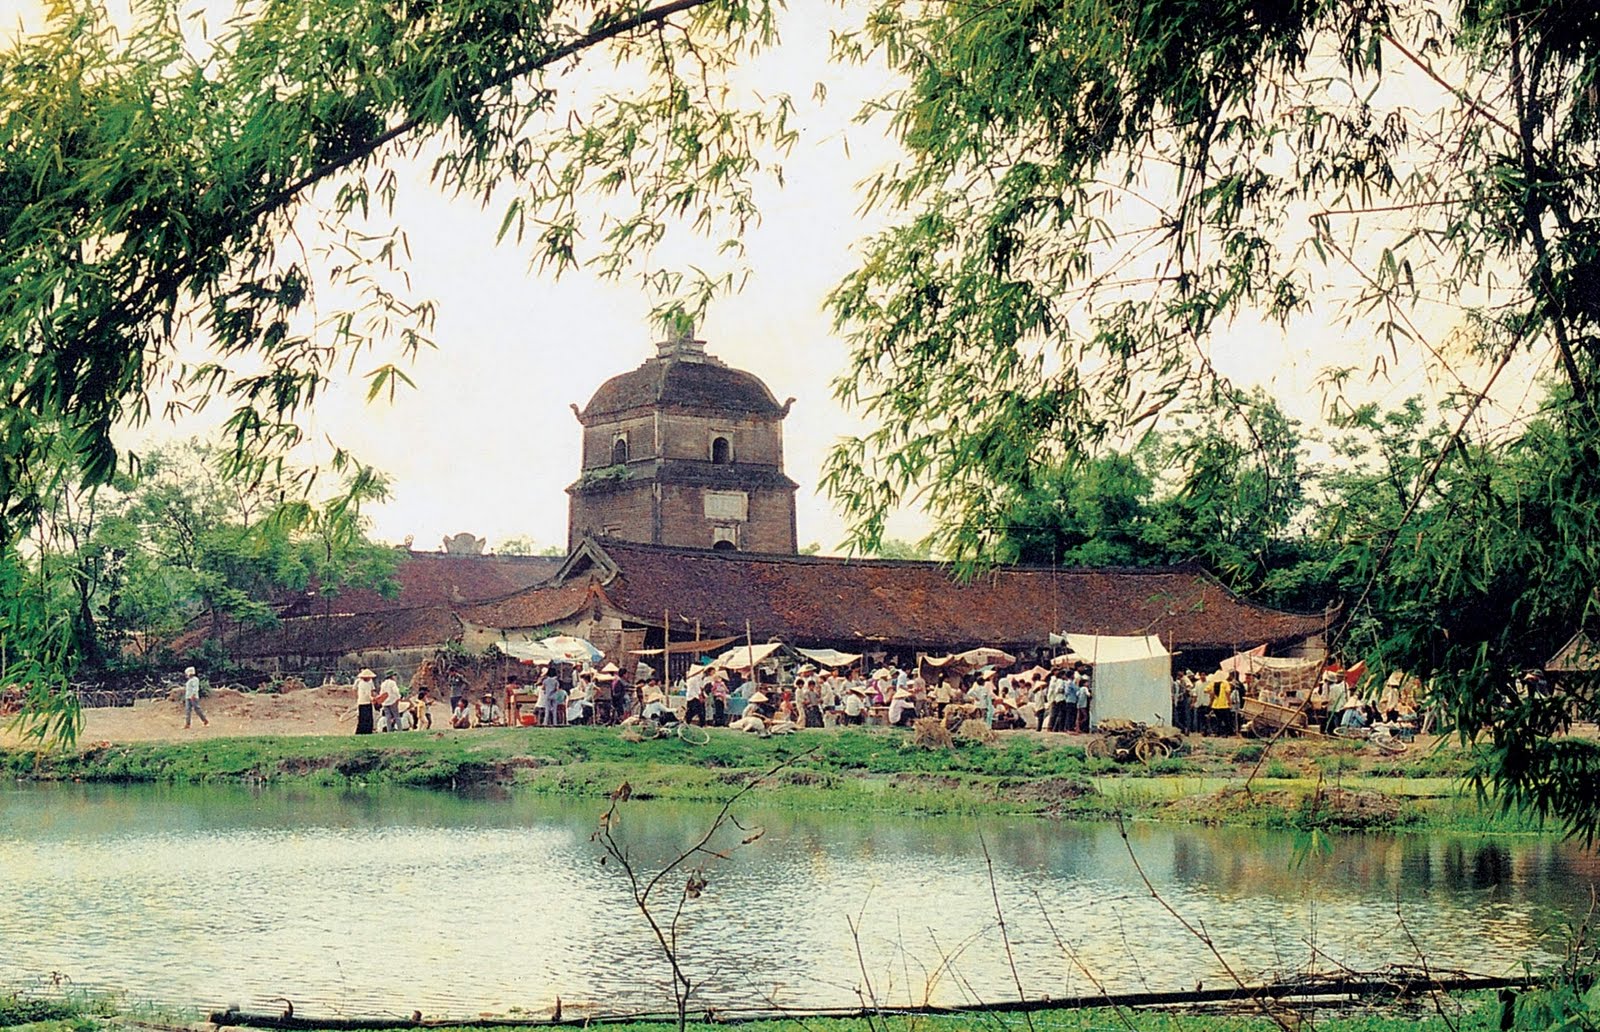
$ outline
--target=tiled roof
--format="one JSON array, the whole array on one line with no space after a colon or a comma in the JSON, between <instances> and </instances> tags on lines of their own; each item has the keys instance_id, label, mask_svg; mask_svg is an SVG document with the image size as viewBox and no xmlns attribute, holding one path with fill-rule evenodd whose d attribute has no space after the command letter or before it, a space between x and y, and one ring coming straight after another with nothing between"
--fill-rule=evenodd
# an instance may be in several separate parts
<instances>
[{"instance_id":1,"label":"tiled roof","mask_svg":"<svg viewBox=\"0 0 1600 1032\"><path fill-rule=\"evenodd\" d=\"M698 621L704 634L743 634L747 618L758 639L773 637L798 645L882 641L913 647L1042 645L1053 630L1117 635L1158 634L1175 649L1229 649L1263 643L1284 644L1324 631L1325 616L1277 611L1240 599L1196 567L1094 569L998 568L961 585L938 563L765 555L663 547L605 540L596 543L615 566L615 575L605 585L606 596L617 608L648 621L665 611ZM568 584L584 577L580 563L569 569ZM546 593L537 588L518 597Z\"/></svg>"},{"instance_id":2,"label":"tiled roof","mask_svg":"<svg viewBox=\"0 0 1600 1032\"><path fill-rule=\"evenodd\" d=\"M392 599L368 588L351 588L329 598L323 598L314 590L286 595L278 600L280 616L289 617L391 612L429 606L457 606L507 596L548 579L560 566L564 557L504 556L454 556L441 553L407 552L402 554L393 573L400 590Z\"/></svg>"},{"instance_id":3,"label":"tiled roof","mask_svg":"<svg viewBox=\"0 0 1600 1032\"><path fill-rule=\"evenodd\" d=\"M357 652L435 646L457 639L462 631L461 622L448 607L434 606L414 609L327 617L314 616L283 619L277 627L239 632L231 630L224 636L224 645L236 660L272 656L335 657ZM174 645L178 651L197 645L205 634L195 629Z\"/></svg>"},{"instance_id":4,"label":"tiled roof","mask_svg":"<svg viewBox=\"0 0 1600 1032\"><path fill-rule=\"evenodd\" d=\"M666 611L676 620L696 621L705 637L751 633L759 641L776 638L798 646L854 646L870 642L936 650L977 646L1030 647L1043 645L1052 631L1117 635L1159 634L1171 649L1227 650L1267 643L1278 647L1325 630L1325 616L1274 610L1240 599L1196 567L1096 569L999 568L962 585L935 563L787 555L778 556L654 546L610 540L588 543L567 561L562 582L541 584L496 598L339 615L290 617L273 629L228 633L226 645L239 659L280 655L335 656L364 651L437 645L459 638L464 621L491 628L532 628L558 623L594 604L607 602L644 623L656 623ZM417 569L446 570L485 559L430 556ZM198 644L204 633L198 627L174 645L180 650Z\"/></svg>"},{"instance_id":5,"label":"tiled roof","mask_svg":"<svg viewBox=\"0 0 1600 1032\"><path fill-rule=\"evenodd\" d=\"M613 377L602 384L582 411L581 418L586 424L595 418L641 408L670 407L764 415L781 413L783 409L763 382L751 373L731 368L716 361L683 361L657 358L649 360L634 370Z\"/></svg>"},{"instance_id":6,"label":"tiled roof","mask_svg":"<svg viewBox=\"0 0 1600 1032\"><path fill-rule=\"evenodd\" d=\"M502 599L459 609L460 616L474 624L497 628L536 628L559 621L581 610L590 600L591 591L596 590L587 579L571 579L563 584L524 591Z\"/></svg>"}]
</instances>

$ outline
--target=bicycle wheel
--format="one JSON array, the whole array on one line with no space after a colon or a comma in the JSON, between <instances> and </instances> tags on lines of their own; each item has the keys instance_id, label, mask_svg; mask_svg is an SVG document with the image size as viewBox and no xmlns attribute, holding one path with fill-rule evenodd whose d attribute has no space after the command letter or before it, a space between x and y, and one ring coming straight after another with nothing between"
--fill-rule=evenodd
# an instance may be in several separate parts
<instances>
[{"instance_id":1,"label":"bicycle wheel","mask_svg":"<svg viewBox=\"0 0 1600 1032\"><path fill-rule=\"evenodd\" d=\"M706 745L710 740L710 734L705 728L690 724L686 722L678 724L677 733L680 740L692 745Z\"/></svg>"},{"instance_id":2,"label":"bicycle wheel","mask_svg":"<svg viewBox=\"0 0 1600 1032\"><path fill-rule=\"evenodd\" d=\"M1086 758L1109 758L1111 754L1111 748L1105 737L1097 737L1086 743L1084 749Z\"/></svg>"},{"instance_id":3,"label":"bicycle wheel","mask_svg":"<svg viewBox=\"0 0 1600 1032\"><path fill-rule=\"evenodd\" d=\"M1135 755L1139 761L1147 765L1159 760L1171 757L1171 748L1164 742L1156 738L1143 738L1138 741L1135 747Z\"/></svg>"},{"instance_id":4,"label":"bicycle wheel","mask_svg":"<svg viewBox=\"0 0 1600 1032\"><path fill-rule=\"evenodd\" d=\"M1388 735L1376 736L1369 739L1370 744L1380 752L1389 755L1399 755L1407 751L1408 747L1407 743L1395 737Z\"/></svg>"}]
</instances>

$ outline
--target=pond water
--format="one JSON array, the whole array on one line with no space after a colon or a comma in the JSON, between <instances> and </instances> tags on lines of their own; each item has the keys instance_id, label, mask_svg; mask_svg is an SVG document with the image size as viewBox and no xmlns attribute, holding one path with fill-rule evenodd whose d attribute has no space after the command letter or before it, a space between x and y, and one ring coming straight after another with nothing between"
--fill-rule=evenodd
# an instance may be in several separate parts
<instances>
[{"instance_id":1,"label":"pond water","mask_svg":"<svg viewBox=\"0 0 1600 1032\"><path fill-rule=\"evenodd\" d=\"M1243 977L1413 962L1496 975L1551 955L1564 926L1585 912L1600 866L1594 854L1555 840L1396 835L1333 838L1331 849L1305 854L1303 840L1281 832L1133 825L1125 845L1115 826L1022 819L868 818L835 813L739 812L740 823L765 835L707 866L708 888L683 911L681 953L707 1004L801 1006L994 1000L1017 995L995 913L997 896L1020 980L1029 996L1190 987L1224 980L1218 960L1149 893L1132 856L1172 910L1207 933ZM3 786L0 790L0 987L59 985L124 993L133 1002L278 1010L287 997L301 1014L470 1016L481 1012L546 1011L553 1001L610 1012L664 1009L668 971L614 864L602 865L592 837L600 805L529 798L468 798L423 792L144 787ZM627 807L619 830L641 870L651 871L705 831L714 810L650 803Z\"/></svg>"}]
</instances>

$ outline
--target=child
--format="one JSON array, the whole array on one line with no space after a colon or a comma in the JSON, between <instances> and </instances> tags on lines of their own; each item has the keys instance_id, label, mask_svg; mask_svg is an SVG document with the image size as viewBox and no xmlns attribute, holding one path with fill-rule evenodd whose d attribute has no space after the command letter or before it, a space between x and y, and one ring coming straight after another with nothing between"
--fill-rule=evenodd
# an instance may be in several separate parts
<instances>
[{"instance_id":1,"label":"child","mask_svg":"<svg viewBox=\"0 0 1600 1032\"><path fill-rule=\"evenodd\" d=\"M553 708L556 726L567 726L568 689L558 681L553 692Z\"/></svg>"},{"instance_id":2,"label":"child","mask_svg":"<svg viewBox=\"0 0 1600 1032\"><path fill-rule=\"evenodd\" d=\"M471 727L471 712L466 697L462 696L457 698L450 717L450 727L454 729L466 729Z\"/></svg>"},{"instance_id":3,"label":"child","mask_svg":"<svg viewBox=\"0 0 1600 1032\"><path fill-rule=\"evenodd\" d=\"M421 687L413 701L412 729L421 729L425 726L431 730L431 720L429 690Z\"/></svg>"}]
</instances>

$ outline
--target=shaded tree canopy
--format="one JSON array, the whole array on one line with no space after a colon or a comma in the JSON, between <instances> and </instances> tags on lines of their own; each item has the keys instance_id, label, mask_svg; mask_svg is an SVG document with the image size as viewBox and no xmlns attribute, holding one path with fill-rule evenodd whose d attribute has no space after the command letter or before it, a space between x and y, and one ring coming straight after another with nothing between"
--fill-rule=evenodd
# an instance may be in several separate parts
<instances>
[{"instance_id":1,"label":"shaded tree canopy","mask_svg":"<svg viewBox=\"0 0 1600 1032\"><path fill-rule=\"evenodd\" d=\"M772 9L762 0L554 0L266 0L246 5L212 36L200 36L176 0L136 3L133 25L112 25L96 0L56 3L48 26L0 51L0 340L0 541L13 540L35 515L43 484L60 458L49 438L67 434L74 475L90 483L107 483L118 463L112 428L149 417L155 386L174 387L182 406L227 405L235 461L248 477L277 473L280 456L303 440L297 415L376 341L399 341L407 354L428 345L433 306L410 296L404 278L405 235L392 216L400 159L424 160L437 190L503 208L501 236L525 243L539 262L557 270L584 263L618 276L677 219L697 226L723 248L738 250L738 230L754 215L748 186L761 167L757 147L789 143L786 96L747 101L725 82L728 69L772 38ZM581 59L621 64L629 83L574 105L557 87ZM727 282L646 269L647 282L666 303L707 297ZM400 366L386 362L365 373L373 396L407 382ZM302 226L329 243L327 253L308 254L300 243ZM199 340L201 358L182 358L184 344ZM610 199L605 207L581 207L584 195Z\"/></svg>"},{"instance_id":2,"label":"shaded tree canopy","mask_svg":"<svg viewBox=\"0 0 1600 1032\"><path fill-rule=\"evenodd\" d=\"M115 427L152 418L159 387L175 411L226 405L226 474L248 487L283 491L285 519L334 534L370 480L339 450L329 464L350 474L351 495L320 507L309 502L318 473L290 460L305 440L301 417L339 372L353 372L379 342L408 356L428 346L434 308L408 289L405 230L393 216L403 161L421 163L439 192L497 206L501 238L522 244L542 267L558 271L584 264L614 278L636 268L670 322L731 282L632 262L680 223L702 233L711 249L738 254L740 231L754 215L750 184L792 140L788 97L739 94L726 73L773 38L773 8L764 0L270 0L243 4L213 33L177 0L140 0L128 22L113 23L98 0L51 2L45 27L0 48L0 575L26 580L29 561L17 550L61 490L99 489L130 468L113 441ZM57 620L31 595L5 616L10 678L28 681L42 706L83 651L85 620ZM583 60L623 69L623 85L564 95L560 86ZM371 399L409 383L402 366L378 357L364 370ZM50 727L71 725L66 710L32 707Z\"/></svg>"},{"instance_id":3,"label":"shaded tree canopy","mask_svg":"<svg viewBox=\"0 0 1600 1032\"><path fill-rule=\"evenodd\" d=\"M1358 363L1419 366L1454 390L1448 426L1389 427L1393 505L1359 501L1323 516L1349 596L1347 645L1432 683L1463 738L1484 738L1505 799L1554 814L1588 835L1600 824L1600 747L1551 735L1594 709L1593 688L1575 681L1551 698L1530 699L1517 678L1591 617L1600 559L1591 500L1600 495L1596 390L1600 367L1600 197L1600 7L1580 0L1426 2L1422 0L1132 0L923 5L884 0L839 47L847 57L883 59L905 75L908 87L862 114L895 135L909 156L868 183L868 203L891 220L829 301L853 354L836 390L874 428L832 452L824 481L870 550L895 507L915 500L933 515L939 548L967 565L1007 557L1006 511L1044 469L1086 469L1171 418L1226 418L1246 430L1248 451L1270 455L1272 433L1209 360L1243 321L1369 340ZM1324 378L1334 419L1369 422L1349 367ZM1177 472L1198 484L1241 456L1202 447ZM1534 412L1521 402L1533 375L1551 383Z\"/></svg>"}]
</instances>

